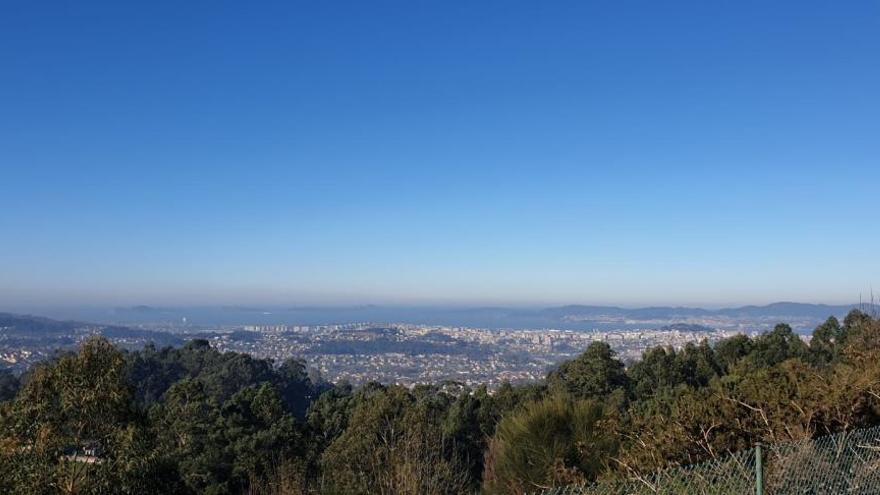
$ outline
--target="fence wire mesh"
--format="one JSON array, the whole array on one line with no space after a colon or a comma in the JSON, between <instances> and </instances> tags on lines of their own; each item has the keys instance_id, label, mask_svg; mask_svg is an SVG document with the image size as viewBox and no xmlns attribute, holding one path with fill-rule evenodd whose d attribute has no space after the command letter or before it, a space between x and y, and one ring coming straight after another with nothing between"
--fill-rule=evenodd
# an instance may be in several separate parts
<instances>
[{"instance_id":1,"label":"fence wire mesh","mask_svg":"<svg viewBox=\"0 0 880 495\"><path fill-rule=\"evenodd\" d=\"M767 447L767 459L765 470L765 493L782 495L797 494L880 494L880 426L822 437L818 439L772 445Z\"/></svg>"},{"instance_id":2,"label":"fence wire mesh","mask_svg":"<svg viewBox=\"0 0 880 495\"><path fill-rule=\"evenodd\" d=\"M816 439L768 445L760 449L763 465L763 493L767 495L863 495L880 494L880 426L872 428L830 435ZM563 486L544 491L544 495L719 495L758 493L757 453L755 448L723 456L697 465L672 467L648 476L617 480L608 480L592 484Z\"/></svg>"}]
</instances>

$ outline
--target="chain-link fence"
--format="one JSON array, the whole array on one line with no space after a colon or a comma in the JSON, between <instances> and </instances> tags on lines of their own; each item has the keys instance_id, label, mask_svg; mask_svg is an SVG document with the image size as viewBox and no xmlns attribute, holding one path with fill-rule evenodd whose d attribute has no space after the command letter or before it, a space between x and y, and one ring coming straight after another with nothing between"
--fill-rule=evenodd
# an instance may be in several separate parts
<instances>
[{"instance_id":1,"label":"chain-link fence","mask_svg":"<svg viewBox=\"0 0 880 495\"><path fill-rule=\"evenodd\" d=\"M798 495L858 495L880 494L880 426L822 437L817 439L769 445L723 456L707 462L690 466L673 467L648 476L617 480L609 480L587 485L574 485L555 488L545 491L544 495L728 495L735 494Z\"/></svg>"},{"instance_id":2,"label":"chain-link fence","mask_svg":"<svg viewBox=\"0 0 880 495\"><path fill-rule=\"evenodd\" d=\"M859 430L822 437L818 439L772 445L767 447L767 460L765 464L765 492L769 495L808 494L880 494L880 426L868 429Z\"/></svg>"}]
</instances>

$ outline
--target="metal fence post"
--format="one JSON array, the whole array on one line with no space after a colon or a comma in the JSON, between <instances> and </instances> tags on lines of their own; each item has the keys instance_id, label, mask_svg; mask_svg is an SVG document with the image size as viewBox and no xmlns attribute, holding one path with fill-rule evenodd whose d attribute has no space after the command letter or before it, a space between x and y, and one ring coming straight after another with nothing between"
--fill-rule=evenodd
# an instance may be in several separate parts
<instances>
[{"instance_id":1,"label":"metal fence post","mask_svg":"<svg viewBox=\"0 0 880 495\"><path fill-rule=\"evenodd\" d=\"M755 457L756 491L756 495L764 495L764 487L762 447L761 443L757 443L755 450Z\"/></svg>"}]
</instances>

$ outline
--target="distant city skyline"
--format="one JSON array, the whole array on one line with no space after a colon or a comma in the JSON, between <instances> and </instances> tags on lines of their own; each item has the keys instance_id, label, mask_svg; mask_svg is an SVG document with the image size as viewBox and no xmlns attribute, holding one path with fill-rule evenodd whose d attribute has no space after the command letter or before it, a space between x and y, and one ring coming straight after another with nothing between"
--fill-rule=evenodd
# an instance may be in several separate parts
<instances>
[{"instance_id":1,"label":"distant city skyline","mask_svg":"<svg viewBox=\"0 0 880 495\"><path fill-rule=\"evenodd\" d=\"M268 304L535 305L579 304L724 306L788 301L851 304L880 282L877 187L880 182L880 3L864 1L835 4L813 1L709 3L703 2L420 3L381 2L224 4L95 2L55 5L15 2L0 9L0 311L45 306Z\"/></svg>"}]
</instances>

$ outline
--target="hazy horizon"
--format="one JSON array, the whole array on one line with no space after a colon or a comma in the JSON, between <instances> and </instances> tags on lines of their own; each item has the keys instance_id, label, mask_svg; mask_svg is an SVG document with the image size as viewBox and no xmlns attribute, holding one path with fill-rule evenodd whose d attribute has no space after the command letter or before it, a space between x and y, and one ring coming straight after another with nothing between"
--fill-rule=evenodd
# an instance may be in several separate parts
<instances>
[{"instance_id":1,"label":"hazy horizon","mask_svg":"<svg viewBox=\"0 0 880 495\"><path fill-rule=\"evenodd\" d=\"M494 329L534 329L547 328L581 331L656 328L675 323L695 323L709 327L739 328L743 325L758 326L781 322L790 323L798 332L806 333L830 316L842 317L858 304L833 305L780 302L771 306L683 307L632 307L600 304L598 311L594 305L469 306L455 305L363 305L341 306L301 305L262 306L248 305L215 306L51 307L19 308L18 314L28 314L62 320L125 325L159 325L165 327L215 328L219 326L264 325L321 325L371 322L388 324L399 323ZM864 307L869 313L874 314L874 307Z\"/></svg>"},{"instance_id":2,"label":"hazy horizon","mask_svg":"<svg viewBox=\"0 0 880 495\"><path fill-rule=\"evenodd\" d=\"M711 303L672 301L641 302L552 300L544 301L462 301L434 300L430 301L358 300L337 302L292 300L288 301L216 301L176 302L159 303L144 301L120 301L116 303L109 299L87 302L11 302L7 300L0 300L0 312L30 311L43 309L122 310L132 310L145 309L155 310L168 309L172 310L196 308L263 310L352 309L371 307L395 308L472 309L502 308L507 309L537 309L576 306L618 307L628 309L655 307L679 307L712 310L750 306L763 306L781 303L839 306L865 304L872 302L870 290L858 297L847 300L803 300L781 299L741 301L734 301Z\"/></svg>"},{"instance_id":3,"label":"hazy horizon","mask_svg":"<svg viewBox=\"0 0 880 495\"><path fill-rule=\"evenodd\" d=\"M257 303L245 304L148 304L56 304L8 305L0 306L0 313L6 312L42 316L83 314L134 315L139 313L145 316L160 315L164 312L174 313L190 311L227 311L243 313L261 313L271 314L320 312L324 314L355 312L365 310L410 311L416 314L420 311L437 312L462 312L482 310L536 311L569 307L605 307L632 310L652 308L680 308L713 311L749 307L762 307L783 304L842 307L854 307L871 304L870 295L861 300L837 302L777 300L741 303L713 304L686 303L634 304L582 302L508 303L487 304L471 303L397 303L393 302L338 304Z\"/></svg>"}]
</instances>

